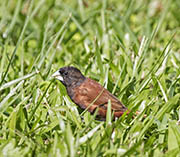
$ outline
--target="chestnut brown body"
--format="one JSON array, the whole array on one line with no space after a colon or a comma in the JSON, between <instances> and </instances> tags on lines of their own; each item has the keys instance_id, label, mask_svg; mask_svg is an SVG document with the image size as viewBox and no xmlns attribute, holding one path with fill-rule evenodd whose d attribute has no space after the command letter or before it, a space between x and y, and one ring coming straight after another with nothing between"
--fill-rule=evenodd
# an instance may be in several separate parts
<instances>
[{"instance_id":1,"label":"chestnut brown body","mask_svg":"<svg viewBox=\"0 0 180 157\"><path fill-rule=\"evenodd\" d=\"M76 104L83 109L87 109L90 113L94 113L94 112L98 107L98 114L97 112L98 117L102 118L102 119L106 118L106 114L108 106L108 102L110 99L112 112L114 113L114 117L120 117L127 109L119 100L106 89L97 82L96 81L89 78L86 78L77 68L73 67L64 67L62 68L61 68L54 74L53 75L62 82L65 86L67 90L67 92L72 101ZM59 76L57 78L57 76L59 72Z\"/></svg>"}]
</instances>

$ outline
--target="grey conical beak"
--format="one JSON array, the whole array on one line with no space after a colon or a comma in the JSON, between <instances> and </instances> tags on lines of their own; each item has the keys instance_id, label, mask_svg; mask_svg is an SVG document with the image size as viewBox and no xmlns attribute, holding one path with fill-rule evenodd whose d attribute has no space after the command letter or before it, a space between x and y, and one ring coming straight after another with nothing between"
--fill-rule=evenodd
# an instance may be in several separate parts
<instances>
[{"instance_id":1,"label":"grey conical beak","mask_svg":"<svg viewBox=\"0 0 180 157\"><path fill-rule=\"evenodd\" d=\"M53 77L61 81L64 81L63 78L59 72L59 70L57 71L54 73L53 73L52 77Z\"/></svg>"}]
</instances>

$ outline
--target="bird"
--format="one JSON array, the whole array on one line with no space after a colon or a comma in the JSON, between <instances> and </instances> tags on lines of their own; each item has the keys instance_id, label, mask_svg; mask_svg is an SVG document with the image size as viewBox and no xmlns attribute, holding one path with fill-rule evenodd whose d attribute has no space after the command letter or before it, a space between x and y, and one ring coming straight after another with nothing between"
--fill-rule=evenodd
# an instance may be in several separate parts
<instances>
[{"instance_id":1,"label":"bird","mask_svg":"<svg viewBox=\"0 0 180 157\"><path fill-rule=\"evenodd\" d=\"M122 116L124 112L129 113L129 111L126 106L121 103L119 99L112 94L100 84L96 81L90 78L83 75L79 69L73 66L65 66L56 71L52 76L53 77L61 82L65 87L67 91L67 93L71 100L83 110L88 110L92 115L97 109L97 113L96 117L102 119L100 120L105 120L108 107L108 103L110 100L111 104L111 109L114 118L118 118Z\"/></svg>"}]
</instances>

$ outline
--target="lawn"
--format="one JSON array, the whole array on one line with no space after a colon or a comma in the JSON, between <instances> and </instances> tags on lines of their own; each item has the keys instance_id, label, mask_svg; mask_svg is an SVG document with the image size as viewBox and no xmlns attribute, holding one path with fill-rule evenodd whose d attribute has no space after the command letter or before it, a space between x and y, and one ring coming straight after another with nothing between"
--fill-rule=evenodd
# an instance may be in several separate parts
<instances>
[{"instance_id":1,"label":"lawn","mask_svg":"<svg viewBox=\"0 0 180 157\"><path fill-rule=\"evenodd\" d=\"M68 0L0 0L0 7L0 156L4 157L17 156L63 156L135 156L180 156L180 0L174 0L95 0L80 0L76 1ZM106 121L99 121L88 112L84 112L70 100L63 85L50 76L61 67L69 65L77 67L84 75L97 81L112 93L130 110L131 114L123 116L113 121L109 109ZM135 111L140 111L139 115L134 116Z\"/></svg>"}]
</instances>

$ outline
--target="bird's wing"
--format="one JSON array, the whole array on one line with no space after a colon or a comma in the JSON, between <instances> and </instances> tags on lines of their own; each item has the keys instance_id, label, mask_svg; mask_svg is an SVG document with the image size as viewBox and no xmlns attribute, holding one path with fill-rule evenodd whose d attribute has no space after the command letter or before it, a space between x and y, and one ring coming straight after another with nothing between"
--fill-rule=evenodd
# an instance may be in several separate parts
<instances>
[{"instance_id":1,"label":"bird's wing","mask_svg":"<svg viewBox=\"0 0 180 157\"><path fill-rule=\"evenodd\" d=\"M124 112L127 108L114 96L107 90L97 82L89 78L88 78L78 87L76 87L75 93L72 99L75 103L84 109L88 107L90 112L93 113L98 106L99 110L99 113L103 115L106 115L108 100L112 101L111 102L111 109L115 112Z\"/></svg>"}]
</instances>

